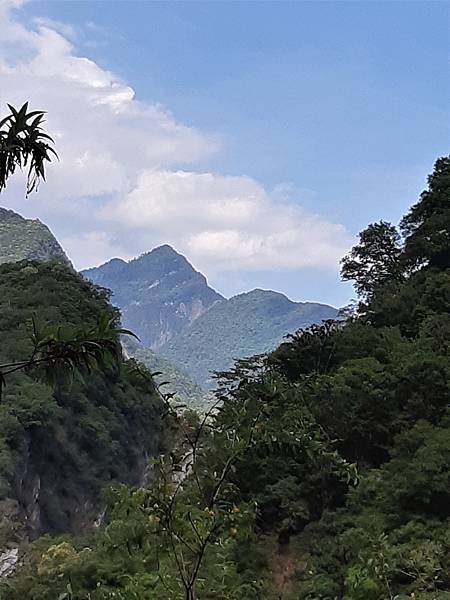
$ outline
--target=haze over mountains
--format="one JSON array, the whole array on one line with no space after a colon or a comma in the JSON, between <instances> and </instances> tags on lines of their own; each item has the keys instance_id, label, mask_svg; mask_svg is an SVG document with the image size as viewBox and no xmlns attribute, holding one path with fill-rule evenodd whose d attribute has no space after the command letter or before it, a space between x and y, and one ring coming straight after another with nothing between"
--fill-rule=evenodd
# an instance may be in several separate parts
<instances>
[{"instance_id":1,"label":"haze over mountains","mask_svg":"<svg viewBox=\"0 0 450 600\"><path fill-rule=\"evenodd\" d=\"M285 335L312 324L336 317L338 311L331 306L310 302L293 302L282 294L272 291L257 289L227 299L209 286L205 276L194 269L185 257L168 245L163 245L130 261L115 258L98 267L82 271L82 275L97 285L110 289L112 293L111 301L121 310L123 325L137 334L142 342L140 346L132 345L126 350L147 364L152 371L163 371L163 378L173 381L172 391L189 390L195 403L201 400L202 391L214 387L213 372L229 369L235 359L262 353L275 348ZM0 262L15 262L27 259L44 260L57 259L70 264L64 251L47 226L37 220L25 219L13 211L0 208ZM183 392L183 401L189 400Z\"/></svg>"},{"instance_id":2,"label":"haze over mountains","mask_svg":"<svg viewBox=\"0 0 450 600\"><path fill-rule=\"evenodd\" d=\"M83 275L95 283L113 291L112 302L121 309L124 326L133 330L140 338L142 343L166 358L189 374L196 383L206 388L214 386L211 373L229 368L235 359L265 352L275 347L285 335L298 329L337 316L337 310L327 305L309 302L293 302L281 293L257 289L226 299L208 286L206 278L192 267L186 259L167 244L128 262L116 258L99 267L83 271Z\"/></svg>"}]
</instances>

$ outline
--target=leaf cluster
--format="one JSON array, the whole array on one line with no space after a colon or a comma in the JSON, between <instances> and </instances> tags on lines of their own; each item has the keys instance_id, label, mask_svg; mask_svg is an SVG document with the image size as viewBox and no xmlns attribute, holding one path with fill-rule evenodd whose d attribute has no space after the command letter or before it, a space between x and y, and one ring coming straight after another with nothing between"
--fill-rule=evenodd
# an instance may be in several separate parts
<instances>
[{"instance_id":1,"label":"leaf cluster","mask_svg":"<svg viewBox=\"0 0 450 600\"><path fill-rule=\"evenodd\" d=\"M28 104L26 101L19 110L8 104L10 114L0 120L0 194L6 186L8 178L15 173L16 169L21 169L28 166L27 183L27 194L37 189L40 180L45 180L45 163L51 161L53 157L57 158L57 154L52 145L54 141L42 128L45 112L41 111L28 111Z\"/></svg>"}]
</instances>

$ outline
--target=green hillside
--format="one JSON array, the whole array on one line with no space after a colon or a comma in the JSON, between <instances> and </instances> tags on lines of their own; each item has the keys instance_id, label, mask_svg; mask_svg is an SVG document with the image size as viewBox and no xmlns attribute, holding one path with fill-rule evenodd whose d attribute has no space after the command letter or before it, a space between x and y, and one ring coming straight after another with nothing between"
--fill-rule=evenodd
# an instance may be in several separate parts
<instances>
[{"instance_id":1,"label":"green hillside","mask_svg":"<svg viewBox=\"0 0 450 600\"><path fill-rule=\"evenodd\" d=\"M11 210L0 208L0 263L10 262L14 262L22 260L40 260L59 259L68 264L70 264L63 250L47 226L36 219L32 220L26 219Z\"/></svg>"},{"instance_id":2,"label":"green hillside","mask_svg":"<svg viewBox=\"0 0 450 600\"><path fill-rule=\"evenodd\" d=\"M17 372L7 377L0 408L0 547L7 541L10 545L25 534L32 537L44 533L79 532L93 524L103 508L102 491L116 481L139 484L145 476L149 456L160 451L164 442L164 428L161 418L161 402L152 385L136 379L130 367L124 362L120 373L109 370L103 373L76 375L73 382L58 381L55 390L35 380L32 373ZM32 348L27 327L33 314L51 324L91 325L106 316L117 319L117 312L107 301L106 296L61 262L22 262L0 265L0 365L26 358Z\"/></svg>"},{"instance_id":3,"label":"green hillside","mask_svg":"<svg viewBox=\"0 0 450 600\"><path fill-rule=\"evenodd\" d=\"M212 372L226 370L233 364L233 360L266 352L275 348L285 335L312 324L337 317L337 310L329 306L316 303L295 303L283 295L272 291L254 290L216 303L178 336L160 348L159 352L188 373L202 387L209 388L213 386Z\"/></svg>"},{"instance_id":4,"label":"green hillside","mask_svg":"<svg viewBox=\"0 0 450 600\"><path fill-rule=\"evenodd\" d=\"M208 403L211 395L192 381L188 374L163 357L157 354L153 351L132 340L125 340L124 343L126 354L131 357L142 363L149 369L151 373L155 373L155 380L157 384L165 384L161 389L162 392L175 394L174 399L176 403L181 403L192 408L203 409Z\"/></svg>"}]
</instances>

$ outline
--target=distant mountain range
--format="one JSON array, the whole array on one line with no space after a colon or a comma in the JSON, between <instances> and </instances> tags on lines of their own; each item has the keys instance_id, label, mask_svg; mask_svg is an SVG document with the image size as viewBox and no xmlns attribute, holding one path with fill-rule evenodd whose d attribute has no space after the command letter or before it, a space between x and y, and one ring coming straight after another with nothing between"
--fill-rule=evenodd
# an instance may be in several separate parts
<instances>
[{"instance_id":1,"label":"distant mountain range","mask_svg":"<svg viewBox=\"0 0 450 600\"><path fill-rule=\"evenodd\" d=\"M83 271L83 275L95 283L113 291L111 300L122 310L123 324L134 331L140 338L144 346L149 347L189 374L195 383L205 388L213 387L212 371L224 370L231 366L234 359L265 352L275 347L285 335L298 329L337 316L337 310L329 305L307 302L293 302L282 294L273 291L255 290L226 299L208 286L206 278L192 267L187 259L166 244L128 262L116 258L99 267Z\"/></svg>"},{"instance_id":2,"label":"distant mountain range","mask_svg":"<svg viewBox=\"0 0 450 600\"><path fill-rule=\"evenodd\" d=\"M26 219L13 211L0 207L0 263L11 262L16 262L22 260L47 260L57 258L68 264L70 263L62 248L47 226L37 219Z\"/></svg>"},{"instance_id":3,"label":"distant mountain range","mask_svg":"<svg viewBox=\"0 0 450 600\"><path fill-rule=\"evenodd\" d=\"M158 350L180 333L214 304L224 298L207 285L206 278L192 267L185 257L175 251L167 244L128 262L115 258L99 267L81 271L84 276L98 285L108 288L113 292L112 302L121 309L124 325L137 333L143 344L154 350Z\"/></svg>"},{"instance_id":4,"label":"distant mountain range","mask_svg":"<svg viewBox=\"0 0 450 600\"><path fill-rule=\"evenodd\" d=\"M214 386L212 372L225 370L230 367L235 359L262 353L273 349L287 333L337 316L337 310L329 305L307 302L293 302L281 293L257 289L226 299L209 286L204 275L194 269L187 259L168 245L163 245L129 262L116 258L98 267L82 271L83 275L96 284L111 290L113 303L121 310L123 324L139 336L141 344L128 345L127 352L145 363L153 371L163 371L162 379L173 381L170 390L175 391L182 402L192 398L196 404L203 402L204 391ZM10 210L0 208L0 263L24 260L41 260L58 259L70 264L62 248L48 228L38 220L28 220Z\"/></svg>"},{"instance_id":5,"label":"distant mountain range","mask_svg":"<svg viewBox=\"0 0 450 600\"><path fill-rule=\"evenodd\" d=\"M219 301L175 338L160 348L161 354L187 372L201 386L209 388L215 384L211 376L213 371L222 371L228 369L235 359L251 356L273 350L287 334L321 321L334 318L338 315L336 309L323 304L294 302L278 292L257 289Z\"/></svg>"}]
</instances>

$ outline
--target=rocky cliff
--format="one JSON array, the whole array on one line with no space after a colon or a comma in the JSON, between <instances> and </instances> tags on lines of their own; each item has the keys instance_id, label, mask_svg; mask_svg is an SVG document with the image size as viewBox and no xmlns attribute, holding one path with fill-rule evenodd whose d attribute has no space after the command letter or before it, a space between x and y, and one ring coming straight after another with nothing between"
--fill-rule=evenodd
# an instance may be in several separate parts
<instances>
[{"instance_id":1,"label":"rocky cliff","mask_svg":"<svg viewBox=\"0 0 450 600\"><path fill-rule=\"evenodd\" d=\"M162 417L163 407L153 384L137 377L131 366L124 362L120 369L74 375L73 381L59 381L55 389L36 381L32 372L19 371L7 377L0 406L0 549L5 540L14 539L16 530L31 537L44 533L79 532L93 523L103 508L102 491L116 482L140 484L147 472L149 458L163 449L166 424ZM28 327L31 316L35 315L45 322L77 326L93 324L104 318L117 318L117 312L107 301L104 294L65 265L53 262L24 262L0 264L0 365L26 359L31 350Z\"/></svg>"},{"instance_id":2,"label":"rocky cliff","mask_svg":"<svg viewBox=\"0 0 450 600\"><path fill-rule=\"evenodd\" d=\"M158 349L186 328L217 301L223 298L208 285L205 277L193 268L186 258L166 244L128 262L118 259L114 259L99 267L86 270L81 273L94 283L113 291L112 302L121 310L123 324L138 334L143 344L154 350Z\"/></svg>"}]
</instances>

